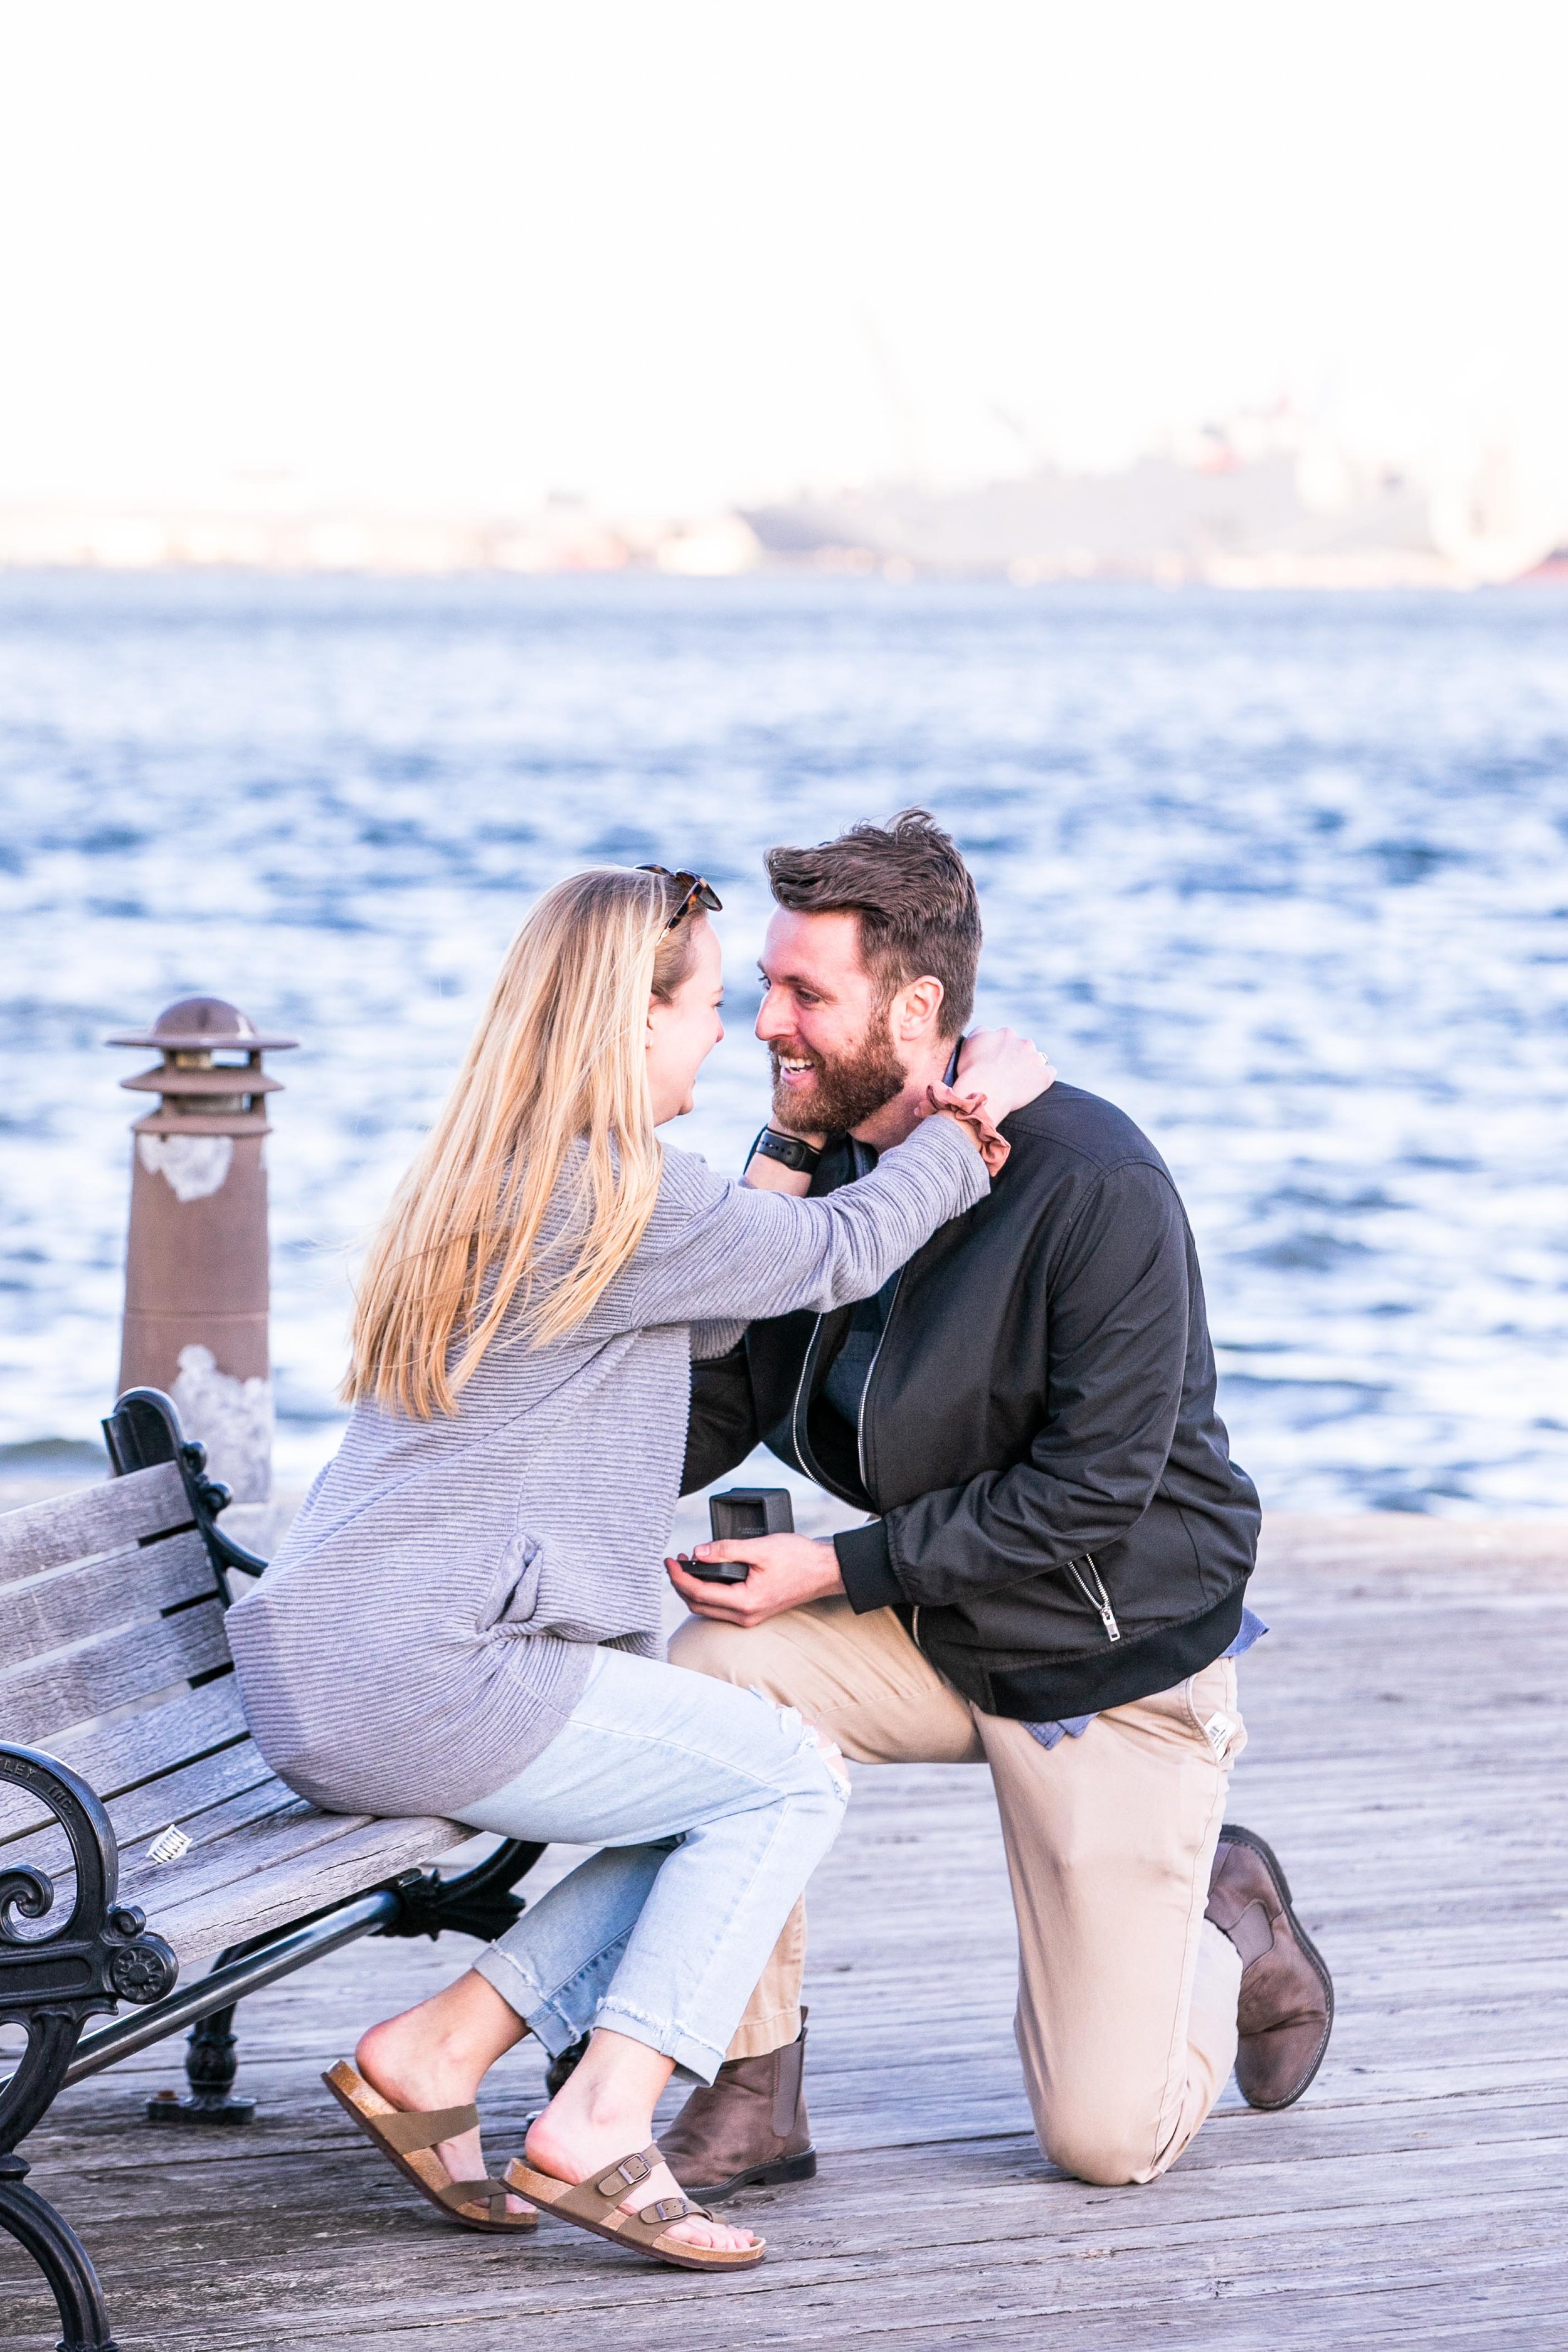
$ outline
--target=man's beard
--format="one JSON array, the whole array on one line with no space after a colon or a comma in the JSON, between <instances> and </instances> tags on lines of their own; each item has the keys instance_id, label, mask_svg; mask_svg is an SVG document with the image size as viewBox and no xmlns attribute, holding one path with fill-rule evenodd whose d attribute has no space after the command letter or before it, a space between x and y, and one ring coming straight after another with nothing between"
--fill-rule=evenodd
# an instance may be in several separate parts
<instances>
[{"instance_id":1,"label":"man's beard","mask_svg":"<svg viewBox=\"0 0 1568 2352\"><path fill-rule=\"evenodd\" d=\"M832 1060L798 1044L792 1044L786 1055L779 1044L769 1045L774 1080L773 1104L774 1118L792 1131L848 1133L867 1121L901 1092L909 1076L886 1033L873 1027L856 1051ZM809 1061L815 1075L806 1087L784 1085L779 1072L782 1058Z\"/></svg>"}]
</instances>

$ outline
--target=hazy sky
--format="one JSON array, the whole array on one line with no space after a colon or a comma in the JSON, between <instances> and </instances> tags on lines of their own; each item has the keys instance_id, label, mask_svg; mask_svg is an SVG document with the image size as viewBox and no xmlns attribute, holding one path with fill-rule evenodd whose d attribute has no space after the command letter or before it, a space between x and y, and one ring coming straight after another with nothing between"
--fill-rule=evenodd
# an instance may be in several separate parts
<instances>
[{"instance_id":1,"label":"hazy sky","mask_svg":"<svg viewBox=\"0 0 1568 2352\"><path fill-rule=\"evenodd\" d=\"M1365 446L1427 464L1510 435L1531 467L1568 480L1568 338L1563 298L1568 14L1557 0L221 0L0 1L0 496L222 496L237 477L293 476L314 495L498 505L563 488L620 501L694 508L785 488L921 471L941 480L1018 469L1034 449L1111 462L1174 424L1283 394Z\"/></svg>"}]
</instances>

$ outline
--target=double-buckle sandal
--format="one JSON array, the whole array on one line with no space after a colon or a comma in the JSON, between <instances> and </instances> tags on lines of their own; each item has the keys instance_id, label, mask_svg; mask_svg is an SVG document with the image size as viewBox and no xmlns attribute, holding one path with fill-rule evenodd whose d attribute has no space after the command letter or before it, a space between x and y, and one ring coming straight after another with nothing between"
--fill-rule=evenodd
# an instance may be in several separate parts
<instances>
[{"instance_id":1,"label":"double-buckle sandal","mask_svg":"<svg viewBox=\"0 0 1568 2352\"><path fill-rule=\"evenodd\" d=\"M479 2126L478 2109L473 2105L444 2110L421 2112L399 2110L367 2084L347 2062L340 2062L321 2078L344 2110L411 2182L451 2221L462 2227L494 2233L530 2231L537 2227L538 2214L508 2212L509 2198L518 2193L498 2179L453 2180L434 2151L437 2146Z\"/></svg>"},{"instance_id":2,"label":"double-buckle sandal","mask_svg":"<svg viewBox=\"0 0 1568 2352\"><path fill-rule=\"evenodd\" d=\"M660 2199L634 2213L622 2210L622 2200L664 2160L656 2143L626 2157L583 2184L572 2185L514 2158L506 2168L507 2185L563 2220L677 2266L703 2271L734 2271L754 2268L763 2258L766 2242L761 2240L749 2248L731 2250L700 2247L668 2236L668 2225L689 2217L714 2220L708 2209L680 2195Z\"/></svg>"}]
</instances>

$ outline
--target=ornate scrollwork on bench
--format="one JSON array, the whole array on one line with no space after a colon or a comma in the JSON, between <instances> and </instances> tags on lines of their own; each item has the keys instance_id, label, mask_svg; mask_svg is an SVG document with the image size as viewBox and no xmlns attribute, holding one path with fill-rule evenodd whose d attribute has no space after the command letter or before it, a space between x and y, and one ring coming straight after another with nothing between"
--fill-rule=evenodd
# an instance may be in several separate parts
<instances>
[{"instance_id":1,"label":"ornate scrollwork on bench","mask_svg":"<svg viewBox=\"0 0 1568 2352\"><path fill-rule=\"evenodd\" d=\"M11 2079L0 2091L0 2152L10 2152L44 2115L59 2086L84 2022L124 2001L144 2006L163 1999L175 1985L179 1965L168 1944L147 1929L140 1909L117 1903L118 1852L109 1816L90 1788L68 1768L41 1752L0 1742L0 1781L16 1785L39 1800L69 1843L75 1886L65 1918L44 1933L27 1934L27 1923L47 1920L57 1906L56 1885L47 1871L22 1860L0 1869L0 2023L21 2024L27 2044Z\"/></svg>"},{"instance_id":2,"label":"ornate scrollwork on bench","mask_svg":"<svg viewBox=\"0 0 1568 2352\"><path fill-rule=\"evenodd\" d=\"M438 1870L409 1872L394 1882L392 1890L398 1899L398 1912L390 1923L376 1932L385 1937L437 1938L445 1932L462 1932L486 1943L499 1939L524 1911L524 1899L511 1891L515 1881L530 1871L546 1850L542 1844L507 1840L483 1861L454 1877L443 1879Z\"/></svg>"}]
</instances>

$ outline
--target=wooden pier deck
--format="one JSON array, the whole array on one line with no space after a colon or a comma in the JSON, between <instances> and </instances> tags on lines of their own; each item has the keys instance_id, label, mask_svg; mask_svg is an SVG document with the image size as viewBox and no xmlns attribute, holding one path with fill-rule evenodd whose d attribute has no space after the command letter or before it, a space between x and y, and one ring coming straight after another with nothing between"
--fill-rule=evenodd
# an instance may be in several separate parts
<instances>
[{"instance_id":1,"label":"wooden pier deck","mask_svg":"<svg viewBox=\"0 0 1568 2352\"><path fill-rule=\"evenodd\" d=\"M1035 2149L1012 2047L1013 1930L988 1775L969 1768L860 1773L847 1828L815 1890L810 2086L823 2165L816 2182L736 2200L773 2243L765 2266L736 2282L658 2270L559 2225L507 2246L446 2228L346 2126L315 2079L363 2023L445 1980L468 1946L363 1943L241 2010L243 2081L263 2102L251 2128L207 2134L153 2131L140 2122L140 2101L178 2074L173 2044L68 2093L29 2147L37 2182L80 2226L100 2263L122 2352L329 2347L493 2352L531 2345L631 2352L712 2352L737 2346L1041 2347L1062 2352L1346 2346L1568 2347L1568 1865L1562 1813L1568 1744L1568 1526L1473 1527L1383 1517L1272 1522L1255 1598L1275 1630L1243 1669L1251 1748L1237 1771L1232 1811L1275 1840L1339 1983L1340 2020L1326 2065L1303 2105L1274 2117L1247 2112L1232 2091L1177 2168L1153 2187L1106 2191L1056 2176ZM52 2347L54 2315L7 2241L0 2241L0 2343ZM490 2154L503 2156L541 2093L539 2053L530 2044L499 2071L488 2105Z\"/></svg>"}]
</instances>

